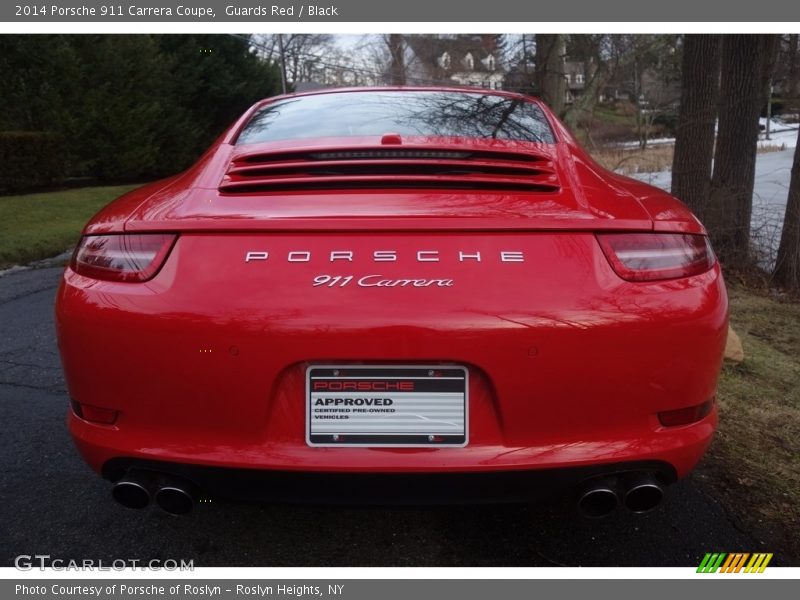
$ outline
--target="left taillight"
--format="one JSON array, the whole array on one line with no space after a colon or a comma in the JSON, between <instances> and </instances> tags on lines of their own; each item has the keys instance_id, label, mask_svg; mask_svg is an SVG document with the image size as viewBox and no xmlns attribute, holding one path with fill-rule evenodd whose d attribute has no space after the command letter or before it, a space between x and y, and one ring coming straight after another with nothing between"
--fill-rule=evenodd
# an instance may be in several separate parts
<instances>
[{"instance_id":1,"label":"left taillight","mask_svg":"<svg viewBox=\"0 0 800 600\"><path fill-rule=\"evenodd\" d=\"M72 257L71 267L77 274L96 279L123 282L144 282L155 276L161 268L177 238L175 234L160 234L151 234L88 235L82 238Z\"/></svg>"},{"instance_id":2,"label":"left taillight","mask_svg":"<svg viewBox=\"0 0 800 600\"><path fill-rule=\"evenodd\" d=\"M598 241L606 257L614 270L622 279L641 282L673 279L698 275L709 270L714 266L716 259L707 237L702 235L661 233L614 233L612 234L597 234Z\"/></svg>"}]
</instances>

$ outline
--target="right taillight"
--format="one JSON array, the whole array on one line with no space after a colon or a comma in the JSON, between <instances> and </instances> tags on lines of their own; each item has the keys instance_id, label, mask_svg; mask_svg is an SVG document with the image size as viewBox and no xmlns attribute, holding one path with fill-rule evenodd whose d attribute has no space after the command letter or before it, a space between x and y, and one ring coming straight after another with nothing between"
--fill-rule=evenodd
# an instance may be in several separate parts
<instances>
[{"instance_id":1,"label":"right taillight","mask_svg":"<svg viewBox=\"0 0 800 600\"><path fill-rule=\"evenodd\" d=\"M697 275L705 272L712 268L716 259L707 237L702 235L662 233L615 233L611 234L597 234L597 238L604 253L615 272L622 278L629 281L650 281L672 279Z\"/></svg>"}]
</instances>

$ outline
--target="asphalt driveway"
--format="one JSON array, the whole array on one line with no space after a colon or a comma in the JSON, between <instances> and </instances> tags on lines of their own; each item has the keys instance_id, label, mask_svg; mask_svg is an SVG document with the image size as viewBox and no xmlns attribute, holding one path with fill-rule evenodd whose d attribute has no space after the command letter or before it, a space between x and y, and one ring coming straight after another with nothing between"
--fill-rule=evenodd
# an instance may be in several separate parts
<instances>
[{"instance_id":1,"label":"asphalt driveway","mask_svg":"<svg viewBox=\"0 0 800 600\"><path fill-rule=\"evenodd\" d=\"M580 518L571 503L443 508L355 509L241 505L221 502L202 505L188 517L172 517L154 508L139 512L117 506L110 498L110 485L86 468L71 444L65 424L67 397L55 343L52 305L61 267L20 271L0 277L0 445L0 539L3 543L0 566L12 566L17 554L46 554L66 560L99 559L193 559L196 566L682 566L697 565L708 551L775 551L761 538L738 523L712 493L702 466L689 478L671 487L664 505L650 514L638 516L622 511L596 522Z\"/></svg>"}]
</instances>

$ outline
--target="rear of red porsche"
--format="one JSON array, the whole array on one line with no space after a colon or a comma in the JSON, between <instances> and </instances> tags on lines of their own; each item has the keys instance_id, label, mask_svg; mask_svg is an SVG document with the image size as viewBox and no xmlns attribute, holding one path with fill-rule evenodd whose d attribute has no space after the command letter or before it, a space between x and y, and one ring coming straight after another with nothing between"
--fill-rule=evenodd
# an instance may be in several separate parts
<instances>
[{"instance_id":1,"label":"rear of red porsche","mask_svg":"<svg viewBox=\"0 0 800 600\"><path fill-rule=\"evenodd\" d=\"M59 341L72 404L69 426L83 458L106 478L166 499L169 491L305 501L411 501L519 499L558 491L581 490L582 506L588 514L605 514L620 497L635 511L656 505L663 486L688 473L704 453L716 426L715 390L727 328L727 301L720 271L700 225L682 206L657 190L600 172L538 104L553 137L538 142L396 133L240 143L250 114L188 174L120 200L90 222L58 294L57 309ZM175 513L186 507L174 498L158 503Z\"/></svg>"}]
</instances>

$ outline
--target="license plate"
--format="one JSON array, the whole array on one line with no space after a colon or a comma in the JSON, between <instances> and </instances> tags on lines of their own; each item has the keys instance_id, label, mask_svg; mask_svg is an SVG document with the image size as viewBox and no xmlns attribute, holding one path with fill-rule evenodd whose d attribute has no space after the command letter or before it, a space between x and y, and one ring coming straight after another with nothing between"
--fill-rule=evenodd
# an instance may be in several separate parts
<instances>
[{"instance_id":1,"label":"license plate","mask_svg":"<svg viewBox=\"0 0 800 600\"><path fill-rule=\"evenodd\" d=\"M380 366L314 365L306 369L306 441L309 446L460 447L467 444L468 420L468 374L466 368L454 366Z\"/></svg>"}]
</instances>

